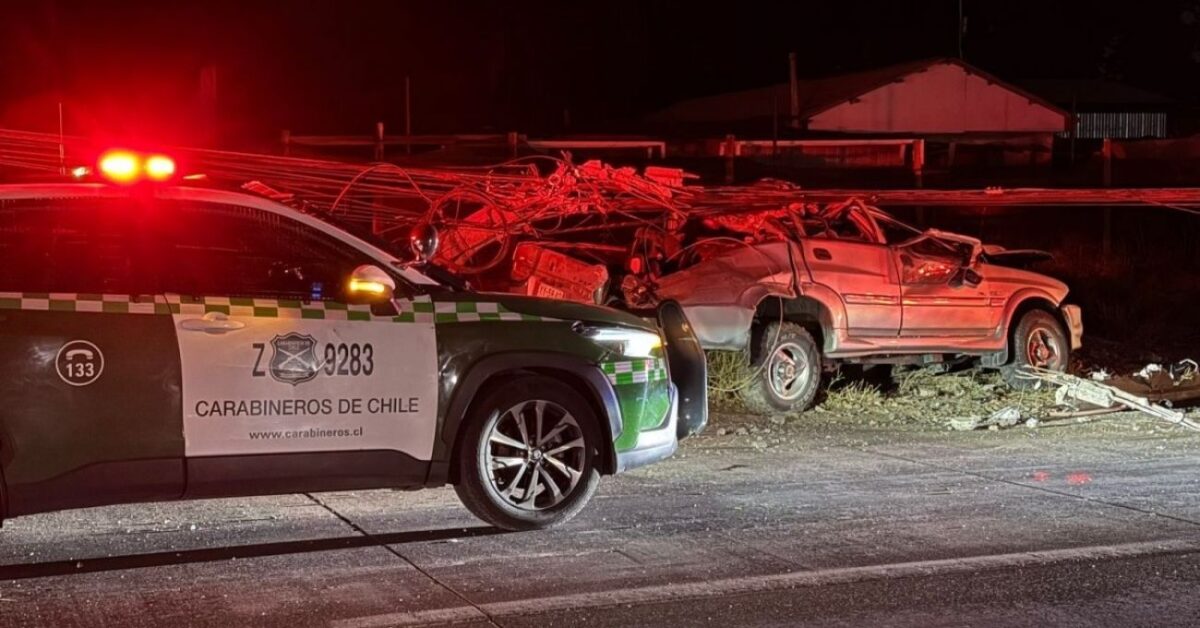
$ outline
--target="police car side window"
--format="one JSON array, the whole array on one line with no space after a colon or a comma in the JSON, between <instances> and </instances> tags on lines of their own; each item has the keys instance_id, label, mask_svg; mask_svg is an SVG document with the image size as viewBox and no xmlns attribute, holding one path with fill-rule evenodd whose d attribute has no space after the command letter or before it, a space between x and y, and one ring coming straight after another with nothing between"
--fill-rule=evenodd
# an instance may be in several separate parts
<instances>
[{"instance_id":1,"label":"police car side window","mask_svg":"<svg viewBox=\"0 0 1200 628\"><path fill-rule=\"evenodd\" d=\"M148 286L139 281L137 257L140 250L140 237L126 207L116 202L75 199L33 199L0 203L0 291L109 294L149 294Z\"/></svg>"},{"instance_id":2,"label":"police car side window","mask_svg":"<svg viewBox=\"0 0 1200 628\"><path fill-rule=\"evenodd\" d=\"M369 261L359 252L314 229L283 216L250 208L215 206L185 206L164 228L163 240L170 250L164 252L167 261L159 278L161 291L193 296L219 296L273 298L306 301L345 301L344 286L354 268Z\"/></svg>"}]
</instances>

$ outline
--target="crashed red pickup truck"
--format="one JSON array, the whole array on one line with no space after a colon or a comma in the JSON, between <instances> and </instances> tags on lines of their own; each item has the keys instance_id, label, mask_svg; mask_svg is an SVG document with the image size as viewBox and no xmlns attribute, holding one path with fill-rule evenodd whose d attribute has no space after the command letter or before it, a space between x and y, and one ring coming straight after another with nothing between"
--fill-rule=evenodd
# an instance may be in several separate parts
<instances>
[{"instance_id":1,"label":"crashed red pickup truck","mask_svg":"<svg viewBox=\"0 0 1200 628\"><path fill-rule=\"evenodd\" d=\"M1069 289L1060 281L1022 268L1049 255L1038 251L1005 250L964 235L912 227L854 196L820 203L789 182L767 181L738 189L682 186L682 177L664 168L640 178L629 169L615 169L592 161L577 167L562 161L554 175L496 201L494 192L476 209L435 214L446 230L441 263L480 288L607 304L637 312L649 312L666 300L680 303L705 350L748 351L755 376L740 390L747 405L760 412L799 411L812 405L825 374L843 364L952 364L968 362L1001 370L1011 385L1024 388L1034 383L1017 375L1024 366L1064 371L1071 352L1082 344L1081 309L1065 302Z\"/></svg>"},{"instance_id":2,"label":"crashed red pickup truck","mask_svg":"<svg viewBox=\"0 0 1200 628\"><path fill-rule=\"evenodd\" d=\"M840 364L921 364L969 359L1003 371L1011 385L1027 385L1015 373L1025 365L1063 371L1071 351L1081 346L1082 324L1079 306L1064 304L1069 288L1057 279L1007 265L1039 257L1038 251L1003 251L966 236L933 230L919 231L858 200L820 207L802 206L761 216L731 216L706 219L708 228L738 232L757 231L751 238L710 238L693 247L695 261L654 281L653 298L680 302L705 349L749 350L758 375L742 390L746 403L761 411L802 411L814 401L825 369Z\"/></svg>"},{"instance_id":3,"label":"crashed red pickup truck","mask_svg":"<svg viewBox=\"0 0 1200 628\"><path fill-rule=\"evenodd\" d=\"M1064 371L1071 351L1081 346L1082 326L1080 308L1065 303L1069 288L1057 280L1019 267L1049 256L1039 251L1007 251L967 236L935 230L918 230L855 198L836 203L778 202L781 189L766 189L770 209L750 210L703 206L715 198L692 198L697 203L683 210L625 216L624 225L611 212L600 228L579 226L595 220L596 211L544 211L545 217L516 230L517 212L477 211L450 231L451 250L469 253L445 258L448 265L484 288L609 304L634 311L650 311L666 300L680 303L705 350L748 350L755 375L740 391L748 406L761 412L806 410L816 397L824 374L842 364L916 364L973 362L1002 371L1014 387L1032 384L1016 375L1025 366ZM460 261L486 250L486 262L471 268Z\"/></svg>"}]
</instances>

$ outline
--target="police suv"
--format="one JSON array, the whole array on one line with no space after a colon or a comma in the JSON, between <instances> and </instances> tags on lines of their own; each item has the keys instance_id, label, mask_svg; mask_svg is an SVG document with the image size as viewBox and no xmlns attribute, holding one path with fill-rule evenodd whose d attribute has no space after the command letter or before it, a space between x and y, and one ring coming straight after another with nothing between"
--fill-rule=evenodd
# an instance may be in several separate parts
<instances>
[{"instance_id":1,"label":"police suv","mask_svg":"<svg viewBox=\"0 0 1200 628\"><path fill-rule=\"evenodd\" d=\"M126 152L104 156L98 169L109 181L0 185L0 506L0 517L117 503L352 489L437 487L450 483L474 515L505 529L544 529L578 514L595 490L600 477L663 459L674 453L679 438L702 429L706 419L703 356L679 307L669 303L658 311L659 325L612 309L512 295L475 293L438 282L420 261L405 263L379 246L310 214L257 195L173 184L170 159ZM418 241L427 260L434 241L427 234Z\"/></svg>"}]
</instances>

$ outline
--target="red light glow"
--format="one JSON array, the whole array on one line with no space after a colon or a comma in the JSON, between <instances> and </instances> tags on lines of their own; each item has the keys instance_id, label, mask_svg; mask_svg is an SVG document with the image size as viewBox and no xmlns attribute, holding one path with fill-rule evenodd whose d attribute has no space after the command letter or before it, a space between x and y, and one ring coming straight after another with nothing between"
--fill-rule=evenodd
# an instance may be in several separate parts
<instances>
[{"instance_id":1,"label":"red light glow","mask_svg":"<svg viewBox=\"0 0 1200 628\"><path fill-rule=\"evenodd\" d=\"M98 161L98 169L103 176L117 183L131 183L137 180L141 173L141 164L138 155L129 151L113 150L103 154Z\"/></svg>"},{"instance_id":2,"label":"red light glow","mask_svg":"<svg viewBox=\"0 0 1200 628\"><path fill-rule=\"evenodd\" d=\"M146 158L144 165L146 176L150 179L156 181L163 181L169 179L175 174L176 168L175 161L165 155L152 155Z\"/></svg>"}]
</instances>

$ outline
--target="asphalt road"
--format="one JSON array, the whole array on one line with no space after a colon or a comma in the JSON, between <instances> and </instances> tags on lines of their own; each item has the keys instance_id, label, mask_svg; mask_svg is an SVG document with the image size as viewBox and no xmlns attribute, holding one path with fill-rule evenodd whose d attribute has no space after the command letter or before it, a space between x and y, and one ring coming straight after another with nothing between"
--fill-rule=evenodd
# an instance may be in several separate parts
<instances>
[{"instance_id":1,"label":"asphalt road","mask_svg":"<svg viewBox=\"0 0 1200 628\"><path fill-rule=\"evenodd\" d=\"M1200 618L1200 435L1126 423L969 434L802 422L755 433L695 438L670 462L608 480L585 514L562 530L504 535L480 526L458 505L452 491L333 493L102 508L15 519L0 532L0 626L329 626L344 628L449 624L514 626L737 625L776 626L816 625L1195 626Z\"/></svg>"}]
</instances>

